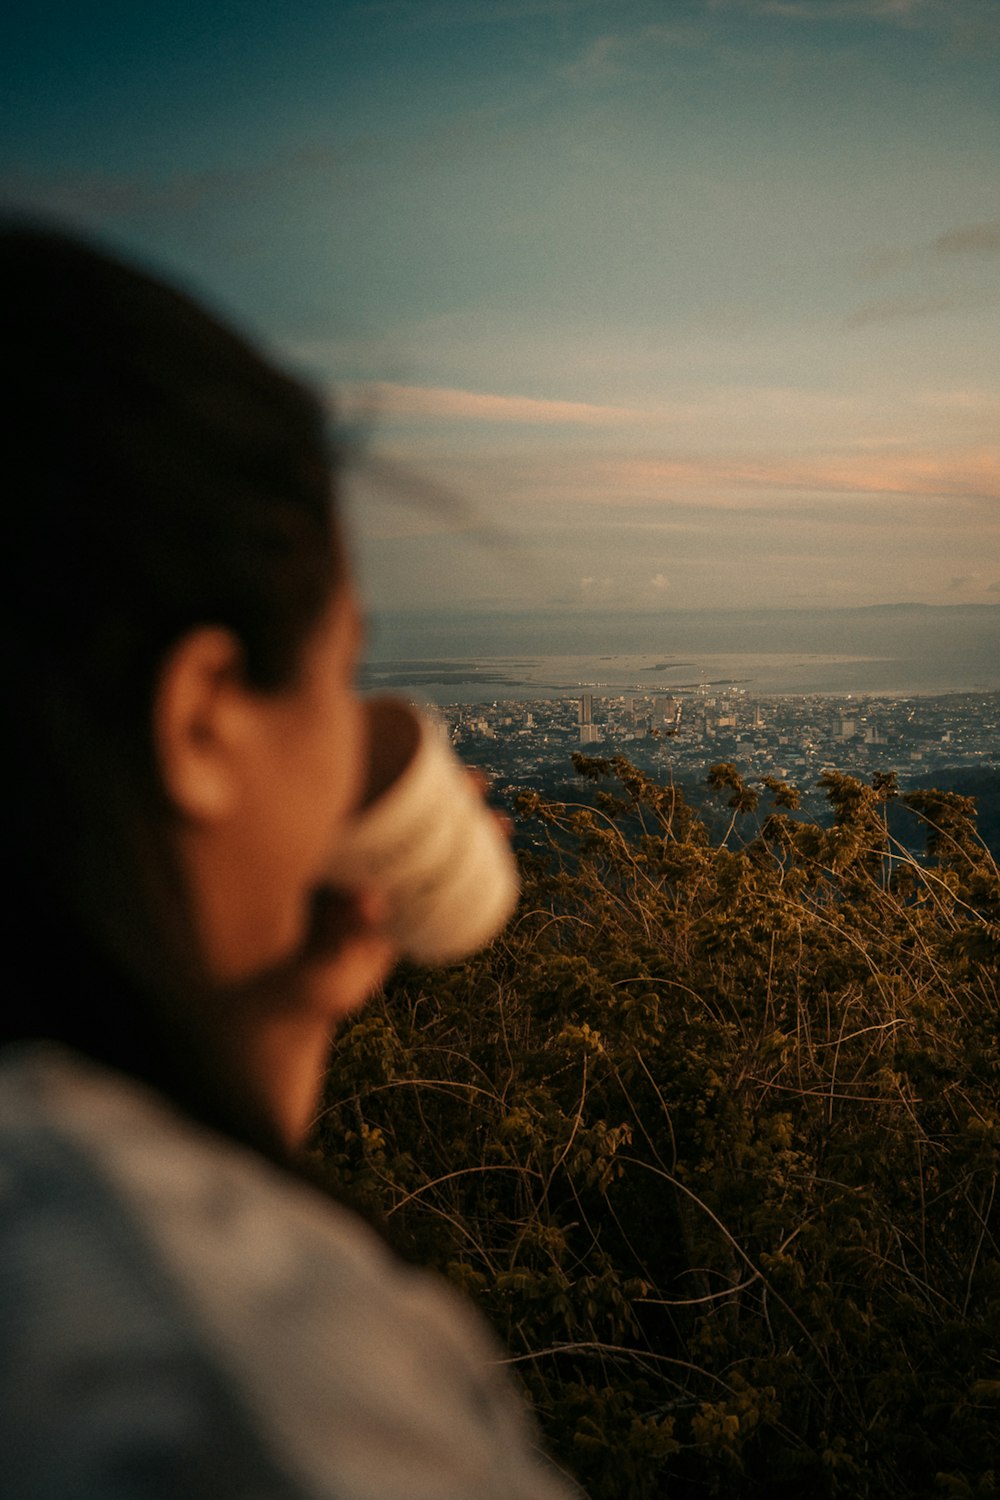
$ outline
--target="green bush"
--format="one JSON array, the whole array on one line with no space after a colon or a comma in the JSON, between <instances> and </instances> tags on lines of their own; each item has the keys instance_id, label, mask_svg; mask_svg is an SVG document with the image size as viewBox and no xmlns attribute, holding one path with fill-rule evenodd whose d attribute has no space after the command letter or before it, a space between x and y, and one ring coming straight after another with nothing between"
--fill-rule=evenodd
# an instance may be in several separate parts
<instances>
[{"instance_id":1,"label":"green bush","mask_svg":"<svg viewBox=\"0 0 1000 1500\"><path fill-rule=\"evenodd\" d=\"M522 813L548 832L548 856L526 855L522 908L505 937L461 968L403 972L339 1040L316 1143L345 1193L383 1218L403 1252L438 1267L480 1303L505 1343L555 1454L596 1500L674 1496L995 1496L1000 1412L1000 1207L995 1196L1000 1155L1000 878L977 836L970 799L926 790L897 799L927 827L927 854L918 860L889 834L885 808L897 795L893 778L824 777L834 822L826 829L790 817L796 794L781 783L765 784L763 804L730 764L713 767L709 783L739 819L757 809L758 831L738 848L711 844L702 823L673 788L656 785L628 763L575 758L579 773L601 785L597 808L525 798Z\"/></svg>"}]
</instances>

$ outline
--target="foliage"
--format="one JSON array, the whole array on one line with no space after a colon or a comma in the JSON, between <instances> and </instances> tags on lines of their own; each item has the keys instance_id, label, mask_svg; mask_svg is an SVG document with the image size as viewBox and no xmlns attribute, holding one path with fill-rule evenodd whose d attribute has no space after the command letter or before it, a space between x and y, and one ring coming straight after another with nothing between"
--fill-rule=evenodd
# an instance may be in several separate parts
<instances>
[{"instance_id":1,"label":"foliage","mask_svg":"<svg viewBox=\"0 0 1000 1500\"><path fill-rule=\"evenodd\" d=\"M549 831L549 857L526 856L522 910L505 937L462 967L432 973L405 971L339 1042L316 1142L346 1193L381 1212L404 1252L440 1268L482 1305L508 1347L553 1449L595 1500L668 1496L996 1496L1000 1402L1000 1034L997 1030L1000 878L975 832L974 803L954 793L898 794L891 776L866 784L831 771L822 780L834 816L828 829L792 818L795 791L777 782L758 794L728 763L712 768L710 782L735 819L757 808L757 830L737 849L714 843L676 788L657 785L623 759L576 758L577 772L600 786L597 808L526 797L522 811ZM886 807L896 799L927 827L927 853L916 859L889 834Z\"/></svg>"}]
</instances>

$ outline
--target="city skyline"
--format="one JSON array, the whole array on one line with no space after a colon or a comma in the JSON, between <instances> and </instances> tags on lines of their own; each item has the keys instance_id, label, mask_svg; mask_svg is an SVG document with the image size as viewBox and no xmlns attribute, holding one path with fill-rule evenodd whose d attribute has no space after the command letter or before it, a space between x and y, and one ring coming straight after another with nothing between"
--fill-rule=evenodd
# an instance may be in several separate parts
<instances>
[{"instance_id":1,"label":"city skyline","mask_svg":"<svg viewBox=\"0 0 1000 1500\"><path fill-rule=\"evenodd\" d=\"M552 0L389 0L229 8L183 0L167 8L57 7L7 18L0 67L5 102L0 191L4 203L82 227L193 287L335 399L339 417L362 438L351 523L373 608L590 611L1000 603L1000 174L1000 13L990 0Z\"/></svg>"},{"instance_id":2,"label":"city skyline","mask_svg":"<svg viewBox=\"0 0 1000 1500\"><path fill-rule=\"evenodd\" d=\"M802 696L750 694L739 688L721 686L702 693L673 696L652 693L599 695L526 700L499 698L488 703L444 703L440 711L454 747L470 763L490 773L495 791L512 810L526 790L565 796L567 785L581 786L572 759L577 750L609 760L620 755L661 784L680 785L703 806L711 766L727 762L761 792L770 783L797 787L806 816L828 822L830 810L823 778L826 772L854 777L864 783L892 774L904 790L919 785L953 789L979 799L980 829L995 854L1000 856L999 783L994 750L1000 725L1000 696L997 692L908 698L860 695L851 701L818 693ZM718 800L722 810L729 792Z\"/></svg>"}]
</instances>

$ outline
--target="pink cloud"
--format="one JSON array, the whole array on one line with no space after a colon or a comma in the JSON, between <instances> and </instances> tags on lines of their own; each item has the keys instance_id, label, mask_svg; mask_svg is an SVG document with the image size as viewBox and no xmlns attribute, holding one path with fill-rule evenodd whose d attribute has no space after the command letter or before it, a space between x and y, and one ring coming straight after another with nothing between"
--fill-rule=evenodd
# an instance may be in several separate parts
<instances>
[{"instance_id":1,"label":"pink cloud","mask_svg":"<svg viewBox=\"0 0 1000 1500\"><path fill-rule=\"evenodd\" d=\"M636 491L661 498L708 490L721 501L736 491L788 491L824 493L889 494L1000 499L1000 449L983 447L959 451L829 455L795 459L686 457L675 459L640 458L619 460L603 467L603 477L609 490L614 483L625 498L636 499Z\"/></svg>"},{"instance_id":2,"label":"pink cloud","mask_svg":"<svg viewBox=\"0 0 1000 1500\"><path fill-rule=\"evenodd\" d=\"M381 382L365 387L341 384L338 391L350 399L361 399L378 416L385 418L420 418L436 420L542 425L580 425L595 426L626 425L643 420L649 414L639 410L571 401L540 399L523 396L505 396L453 388L410 385L391 382Z\"/></svg>"}]
</instances>

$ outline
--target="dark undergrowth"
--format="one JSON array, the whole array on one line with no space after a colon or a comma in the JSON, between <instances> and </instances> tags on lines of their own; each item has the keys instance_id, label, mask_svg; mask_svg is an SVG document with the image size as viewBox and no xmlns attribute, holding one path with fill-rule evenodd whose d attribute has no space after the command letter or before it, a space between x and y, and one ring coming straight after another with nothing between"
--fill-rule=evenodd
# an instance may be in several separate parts
<instances>
[{"instance_id":1,"label":"dark undergrowth","mask_svg":"<svg viewBox=\"0 0 1000 1500\"><path fill-rule=\"evenodd\" d=\"M521 811L549 831L550 855L526 858L522 909L503 939L461 968L402 972L338 1043L316 1143L346 1194L380 1212L403 1253L436 1266L479 1302L501 1336L555 1454L595 1500L709 1496L997 1496L1000 1419L1000 1025L1000 878L976 832L974 802L928 789L898 797L892 779L823 778L834 820L826 828L791 817L796 793L779 782L765 787L769 811L737 849L713 839L677 791L655 784L627 763L576 758L578 772L601 788L597 808L527 796ZM742 828L759 794L726 764L713 768L709 782ZM886 807L897 800L925 824L927 852L917 857L891 834Z\"/></svg>"}]
</instances>

